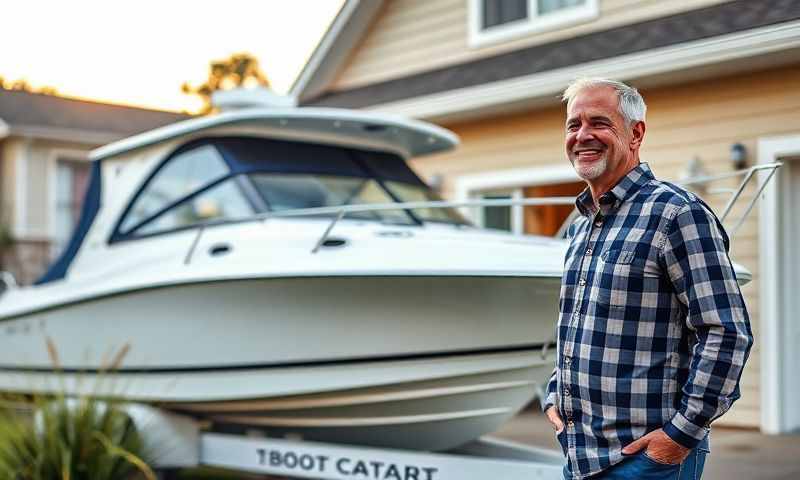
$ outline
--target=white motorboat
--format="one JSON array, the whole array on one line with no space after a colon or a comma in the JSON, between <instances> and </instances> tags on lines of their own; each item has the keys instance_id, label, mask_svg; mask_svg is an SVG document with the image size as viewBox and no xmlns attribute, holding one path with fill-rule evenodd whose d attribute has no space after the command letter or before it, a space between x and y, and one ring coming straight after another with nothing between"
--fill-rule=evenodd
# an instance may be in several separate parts
<instances>
[{"instance_id":1,"label":"white motorboat","mask_svg":"<svg viewBox=\"0 0 800 480\"><path fill-rule=\"evenodd\" d=\"M563 243L549 238L522 238L472 227L453 209L403 209L348 212L329 233L331 214L308 215L309 208L437 200L428 187L406 166L406 158L452 149L458 141L452 133L429 124L367 113L327 109L243 109L175 124L95 150L92 177L83 215L67 250L36 286L10 289L0 299L3 345L0 355L0 390L51 392L58 388L79 389L108 366L108 352L130 346L124 362L101 383L128 398L211 419L218 425L239 425L327 440L407 448L444 449L457 446L493 430L529 402L553 366L552 350ZM56 366L44 339L51 338L59 353ZM66 378L55 378L54 367Z\"/></svg>"},{"instance_id":2,"label":"white motorboat","mask_svg":"<svg viewBox=\"0 0 800 480\"><path fill-rule=\"evenodd\" d=\"M436 201L434 193L405 163L408 158L449 150L458 143L454 134L430 124L374 114L333 109L275 108L237 110L179 123L105 146L93 152L92 177L81 219L68 249L36 286L10 289L0 298L3 346L0 352L0 391L42 392L92 390L208 419L217 430L262 428L268 432L334 442L430 450L450 449L492 431L530 402L552 370L558 294L565 243L552 238L518 236L474 228L453 209L398 203ZM108 372L109 352L128 349L123 363ZM46 337L55 344L58 358L46 344Z\"/></svg>"}]
</instances>

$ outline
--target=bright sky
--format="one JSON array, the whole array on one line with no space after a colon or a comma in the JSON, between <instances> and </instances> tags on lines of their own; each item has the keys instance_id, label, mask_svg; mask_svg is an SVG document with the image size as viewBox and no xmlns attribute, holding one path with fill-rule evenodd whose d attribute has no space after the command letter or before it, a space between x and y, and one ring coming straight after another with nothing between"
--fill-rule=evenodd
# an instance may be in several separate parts
<instances>
[{"instance_id":1,"label":"bright sky","mask_svg":"<svg viewBox=\"0 0 800 480\"><path fill-rule=\"evenodd\" d=\"M173 110L195 110L201 102L181 92L181 84L186 81L197 86L205 81L210 61L225 58L234 53L247 52L256 56L276 92L285 94L344 1L342 0L69 0L26 0L4 3L2 10L3 24L0 30L0 75L7 80L27 79L34 87L53 86L61 94L117 103Z\"/></svg>"}]
</instances>

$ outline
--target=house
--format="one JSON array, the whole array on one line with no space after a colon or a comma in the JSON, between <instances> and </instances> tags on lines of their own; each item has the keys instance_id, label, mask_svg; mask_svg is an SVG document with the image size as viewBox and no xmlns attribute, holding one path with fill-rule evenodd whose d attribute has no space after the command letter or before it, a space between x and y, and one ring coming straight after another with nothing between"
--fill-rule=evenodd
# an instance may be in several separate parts
<instances>
[{"instance_id":1,"label":"house","mask_svg":"<svg viewBox=\"0 0 800 480\"><path fill-rule=\"evenodd\" d=\"M188 118L182 114L84 101L21 91L0 89L0 227L3 231L0 242L0 269L12 272L19 283L28 284L36 280L67 243L80 213L89 173L88 152L99 146L137 133Z\"/></svg>"},{"instance_id":2,"label":"house","mask_svg":"<svg viewBox=\"0 0 800 480\"><path fill-rule=\"evenodd\" d=\"M564 107L557 98L569 81L580 76L602 76L625 81L639 88L648 103L647 133L642 155L659 177L678 181L701 172L720 174L745 166L782 161L784 166L733 240L732 257L752 271L756 279L743 288L750 309L757 342L742 378L742 397L720 423L757 428L772 434L800 429L800 411L795 400L800 396L800 376L792 369L800 363L800 324L793 313L800 310L800 296L794 291L800 282L800 172L800 2L789 0L363 0L347 0L293 87L301 105L359 108L426 119L451 129L461 137L462 146L454 152L418 160L413 166L451 199L521 197L573 193L581 186L563 154ZM551 211L542 216L517 207L472 212L477 222L507 230L550 233L567 212ZM732 181L701 193L719 212ZM749 186L744 196L755 196L755 186ZM732 217L742 217L740 207Z\"/></svg>"}]
</instances>

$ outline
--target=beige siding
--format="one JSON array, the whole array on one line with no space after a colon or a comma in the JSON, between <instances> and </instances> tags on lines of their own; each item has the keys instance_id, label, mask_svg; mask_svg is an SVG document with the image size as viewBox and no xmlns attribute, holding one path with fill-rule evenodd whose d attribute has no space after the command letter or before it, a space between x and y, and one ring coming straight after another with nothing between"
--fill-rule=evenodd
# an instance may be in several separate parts
<instances>
[{"instance_id":1,"label":"beige siding","mask_svg":"<svg viewBox=\"0 0 800 480\"><path fill-rule=\"evenodd\" d=\"M15 169L14 154L16 150L15 140L8 139L0 142L0 224L9 227L15 222L14 205L14 199L16 191L14 180L15 176Z\"/></svg>"},{"instance_id":2,"label":"beige siding","mask_svg":"<svg viewBox=\"0 0 800 480\"><path fill-rule=\"evenodd\" d=\"M468 0L388 0L332 86L332 90L342 90L478 59L520 48L570 38L577 36L723 2L728 0L599 0L600 14L595 20L528 35L512 40L476 48L468 45Z\"/></svg>"},{"instance_id":3,"label":"beige siding","mask_svg":"<svg viewBox=\"0 0 800 480\"><path fill-rule=\"evenodd\" d=\"M742 142L747 148L750 165L756 161L758 137L800 133L800 72L800 64L791 67L686 85L642 92L648 103L647 131L641 159L648 162L659 177L674 180L679 178L688 161L695 156L700 158L709 173L730 172L729 149L734 142ZM461 136L463 144L456 152L417 160L413 165L424 177L442 173L445 179L444 193L452 196L455 181L460 175L513 168L539 166L560 166L566 162L563 151L563 108L541 110L447 126ZM758 282L754 281L742 288L751 314L756 345L742 378L742 397L730 414L720 421L730 425L758 426L760 415L760 347L758 343L760 328L760 316ZM756 277L759 273L758 244L758 221L756 208L735 238L732 249L732 258L752 271ZM706 196L718 213L724 207L724 197ZM740 202L732 217L740 215L744 202ZM753 196L752 187L747 194ZM732 219L725 223L732 226Z\"/></svg>"}]
</instances>

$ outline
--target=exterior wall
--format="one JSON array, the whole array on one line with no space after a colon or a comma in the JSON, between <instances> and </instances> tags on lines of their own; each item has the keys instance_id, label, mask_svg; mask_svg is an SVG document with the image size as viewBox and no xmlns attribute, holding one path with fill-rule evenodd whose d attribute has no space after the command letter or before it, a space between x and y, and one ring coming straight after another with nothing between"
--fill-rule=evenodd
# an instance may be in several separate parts
<instances>
[{"instance_id":1,"label":"exterior wall","mask_svg":"<svg viewBox=\"0 0 800 480\"><path fill-rule=\"evenodd\" d=\"M469 0L393 0L386 2L378 17L354 51L330 90L343 90L487 57L521 48L560 40L721 3L729 0L599 0L599 16L592 21L578 23L528 35L505 42L474 48L468 45Z\"/></svg>"},{"instance_id":2,"label":"exterior wall","mask_svg":"<svg viewBox=\"0 0 800 480\"><path fill-rule=\"evenodd\" d=\"M650 164L658 177L678 181L691 158L698 157L710 175L733 170L729 160L730 145L739 142L747 146L749 166L757 159L757 141L760 137L800 133L800 70L800 64L790 67L678 86L642 91L648 105L647 131L641 158ZM452 197L459 176L524 167L546 167L563 168L566 161L563 149L563 106L447 126L461 136L462 146L453 153L418 159L413 166L424 176L443 175L443 194ZM742 288L749 307L756 343L742 378L742 397L728 414L721 419L721 424L757 427L760 421L760 315L758 283L757 279ZM757 277L759 273L757 208L734 238L731 254L733 259L746 267ZM755 189L751 187L725 224L730 228ZM714 209L720 214L725 202L725 195L704 195ZM718 186L733 186L732 181Z\"/></svg>"},{"instance_id":3,"label":"exterior wall","mask_svg":"<svg viewBox=\"0 0 800 480\"><path fill-rule=\"evenodd\" d=\"M56 160L61 156L72 158L86 158L93 145L20 138L10 138L0 144L2 159L0 175L0 197L2 204L0 211L0 220L12 226L13 246L2 254L2 269L10 270L21 284L30 284L43 273L51 261L51 238L53 234L53 222L55 195L55 174Z\"/></svg>"}]
</instances>

